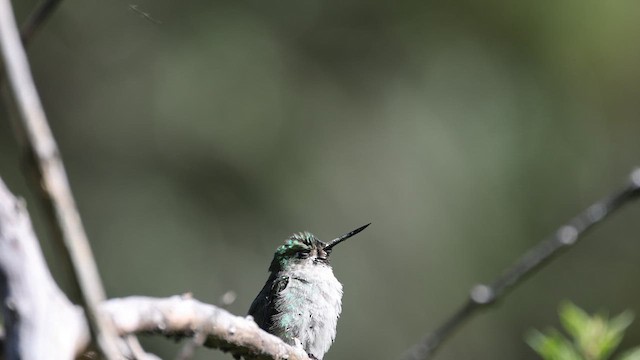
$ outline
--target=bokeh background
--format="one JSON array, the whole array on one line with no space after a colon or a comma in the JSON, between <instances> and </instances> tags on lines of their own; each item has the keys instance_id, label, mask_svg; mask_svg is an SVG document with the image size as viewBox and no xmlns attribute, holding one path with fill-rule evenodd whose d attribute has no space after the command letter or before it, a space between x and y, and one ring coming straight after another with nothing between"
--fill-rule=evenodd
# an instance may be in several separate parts
<instances>
[{"instance_id":1,"label":"bokeh background","mask_svg":"<svg viewBox=\"0 0 640 360\"><path fill-rule=\"evenodd\" d=\"M581 0L519 2L501 1L319 1L315 0L249 1L66 1L62 4L29 47L31 64L110 297L139 295L162 296L191 292L202 301L216 303L230 289L238 295L230 310L243 315L265 280L273 251L289 234L306 229L327 240L370 221L371 227L333 252L333 268L345 287L343 314L329 359L394 359L463 303L472 284L491 280L528 248L587 205L625 182L632 167L640 165L640 2ZM474 318L445 345L438 359L536 359L522 338L529 329L557 326L556 306L566 298L592 312L603 309L615 314L627 308L640 313L640 203L630 206L588 236L585 241L534 276L493 309ZM46 229L42 211L21 171L21 158L4 103L0 110L0 174L13 191L26 197L50 264L60 284L68 290L68 279ZM163 338L144 338L148 350L171 359L181 346ZM640 324L633 323L622 348L640 344ZM14 0L19 21L24 19L36 1ZM201 348L197 359L232 359L228 354Z\"/></svg>"}]
</instances>

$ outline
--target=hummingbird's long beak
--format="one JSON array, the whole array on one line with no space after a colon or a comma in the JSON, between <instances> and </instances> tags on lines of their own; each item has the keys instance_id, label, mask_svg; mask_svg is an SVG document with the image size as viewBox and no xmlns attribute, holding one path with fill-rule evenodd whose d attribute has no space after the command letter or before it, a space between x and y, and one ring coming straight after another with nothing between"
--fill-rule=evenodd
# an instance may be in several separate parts
<instances>
[{"instance_id":1,"label":"hummingbird's long beak","mask_svg":"<svg viewBox=\"0 0 640 360\"><path fill-rule=\"evenodd\" d=\"M370 223L356 229L333 240L328 243L323 249L324 251L328 251L332 249L334 246L351 237L357 234L369 226L372 223Z\"/></svg>"}]
</instances>

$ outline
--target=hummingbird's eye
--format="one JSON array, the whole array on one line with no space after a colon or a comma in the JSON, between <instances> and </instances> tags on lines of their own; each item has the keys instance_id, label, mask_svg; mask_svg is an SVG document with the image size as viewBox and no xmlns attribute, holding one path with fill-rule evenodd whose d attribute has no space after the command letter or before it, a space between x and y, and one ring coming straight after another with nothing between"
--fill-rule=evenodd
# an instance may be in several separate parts
<instances>
[{"instance_id":1,"label":"hummingbird's eye","mask_svg":"<svg viewBox=\"0 0 640 360\"><path fill-rule=\"evenodd\" d=\"M297 257L303 259L305 259L309 257L310 256L310 252L308 251L301 251L297 253Z\"/></svg>"}]
</instances>

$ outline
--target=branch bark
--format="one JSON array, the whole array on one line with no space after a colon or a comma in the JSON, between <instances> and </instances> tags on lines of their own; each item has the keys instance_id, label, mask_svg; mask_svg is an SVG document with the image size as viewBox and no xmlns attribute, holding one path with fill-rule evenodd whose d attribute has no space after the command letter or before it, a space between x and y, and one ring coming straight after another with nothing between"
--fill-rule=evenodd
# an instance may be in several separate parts
<instances>
[{"instance_id":1,"label":"branch bark","mask_svg":"<svg viewBox=\"0 0 640 360\"><path fill-rule=\"evenodd\" d=\"M88 346L89 330L82 308L72 304L56 285L47 267L23 201L15 198L0 179L0 286L6 331L5 346L7 360L20 359L72 359ZM288 345L278 338L260 329L252 320L234 315L218 307L202 303L188 296L175 296L168 298L130 297L106 301L100 305L99 310L113 325L120 337L135 334L156 334L179 339L192 337L196 334L205 334L204 346L229 352L235 356L249 359L310 360L304 351ZM151 358L147 355L127 354L128 358Z\"/></svg>"},{"instance_id":2,"label":"branch bark","mask_svg":"<svg viewBox=\"0 0 640 360\"><path fill-rule=\"evenodd\" d=\"M91 331L96 338L100 351L109 359L116 359L121 356L117 345L118 340L110 323L98 312L98 306L105 298L105 294L92 253L75 204L58 148L50 129L30 71L28 61L19 35L10 0L0 0L0 55L8 83L9 94L16 110L16 125L25 153L31 154L37 175L37 180L43 190L45 205L57 229L56 234L63 244L69 256L73 270L73 277L81 295L89 321Z\"/></svg>"},{"instance_id":3,"label":"branch bark","mask_svg":"<svg viewBox=\"0 0 640 360\"><path fill-rule=\"evenodd\" d=\"M198 333L207 334L203 346L211 348L216 348L244 358L264 360L268 359L309 360L304 351L286 344L279 338L260 329L255 322L247 318L233 315L227 311L218 307L200 302L187 296L176 296L161 299L147 297L135 296L125 298L108 300L101 308L110 316L121 335L145 333L160 334L165 336L181 338L192 337Z\"/></svg>"},{"instance_id":4,"label":"branch bark","mask_svg":"<svg viewBox=\"0 0 640 360\"><path fill-rule=\"evenodd\" d=\"M47 267L41 252L23 201L15 198L0 179L0 290L2 298L2 309L5 322L6 335L4 347L6 360L21 359L57 359L64 360L71 359L82 349L89 339L88 328L81 308L72 304L56 285Z\"/></svg>"},{"instance_id":5,"label":"branch bark","mask_svg":"<svg viewBox=\"0 0 640 360\"><path fill-rule=\"evenodd\" d=\"M471 317L479 311L488 307L505 296L525 279L541 268L563 252L575 245L587 231L619 210L626 204L640 197L640 169L636 169L631 173L629 183L623 188L613 193L590 206L526 253L511 267L506 270L489 285L480 284L475 286L470 290L469 299L441 325L408 350L403 356L403 360L413 360L430 359L442 344L448 338Z\"/></svg>"}]
</instances>

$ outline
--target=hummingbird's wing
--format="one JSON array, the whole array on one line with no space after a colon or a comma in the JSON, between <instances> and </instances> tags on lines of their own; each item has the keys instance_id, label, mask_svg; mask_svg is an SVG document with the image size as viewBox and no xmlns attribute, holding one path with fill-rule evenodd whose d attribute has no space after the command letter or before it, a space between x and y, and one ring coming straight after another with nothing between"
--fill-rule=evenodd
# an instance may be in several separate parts
<instances>
[{"instance_id":1,"label":"hummingbird's wing","mask_svg":"<svg viewBox=\"0 0 640 360\"><path fill-rule=\"evenodd\" d=\"M269 332L273 324L273 317L276 313L275 302L278 294L286 288L289 282L289 276L278 276L277 273L271 273L269 278L258 295L254 300L250 307L248 314L252 316L257 325L264 330Z\"/></svg>"}]
</instances>

